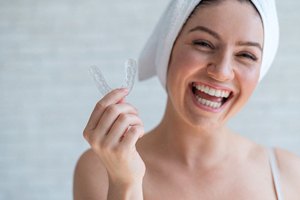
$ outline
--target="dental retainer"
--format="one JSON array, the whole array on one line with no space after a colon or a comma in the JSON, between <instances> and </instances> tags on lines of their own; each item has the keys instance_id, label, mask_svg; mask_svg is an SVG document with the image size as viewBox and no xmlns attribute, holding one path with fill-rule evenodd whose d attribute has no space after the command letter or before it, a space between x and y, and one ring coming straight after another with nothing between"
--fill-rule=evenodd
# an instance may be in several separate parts
<instances>
[{"instance_id":1,"label":"dental retainer","mask_svg":"<svg viewBox=\"0 0 300 200\"><path fill-rule=\"evenodd\" d=\"M129 94L133 87L137 70L137 62L133 59L128 59L125 63L125 67L124 65L125 71L125 78L121 88L127 88L128 90L128 94ZM112 89L108 84L103 75L103 74L100 69L96 66L91 66L90 69L90 73L94 80L98 89L103 96L104 96L111 91L112 91Z\"/></svg>"}]
</instances>

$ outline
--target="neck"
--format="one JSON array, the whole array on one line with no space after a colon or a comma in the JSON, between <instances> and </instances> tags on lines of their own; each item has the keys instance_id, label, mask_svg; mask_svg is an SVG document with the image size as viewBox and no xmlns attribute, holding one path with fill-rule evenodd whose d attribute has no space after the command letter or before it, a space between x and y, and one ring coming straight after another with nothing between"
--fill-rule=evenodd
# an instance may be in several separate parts
<instances>
[{"instance_id":1,"label":"neck","mask_svg":"<svg viewBox=\"0 0 300 200\"><path fill-rule=\"evenodd\" d=\"M231 135L230 131L224 127L208 126L194 125L184 120L177 115L176 112L172 112L168 105L164 116L162 121L159 125L154 131L158 141L162 144L162 153L166 153L169 158L179 162L189 168L196 168L203 167L208 168L215 165L219 163L225 159L228 151L229 143L228 139Z\"/></svg>"}]
</instances>

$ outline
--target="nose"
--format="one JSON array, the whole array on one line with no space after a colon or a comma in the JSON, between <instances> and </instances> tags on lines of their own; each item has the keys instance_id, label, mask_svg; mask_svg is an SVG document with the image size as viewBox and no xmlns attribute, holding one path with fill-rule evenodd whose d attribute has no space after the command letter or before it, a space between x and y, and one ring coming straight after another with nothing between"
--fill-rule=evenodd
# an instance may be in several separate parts
<instances>
[{"instance_id":1,"label":"nose","mask_svg":"<svg viewBox=\"0 0 300 200\"><path fill-rule=\"evenodd\" d=\"M231 56L232 55L228 52L222 52L224 53L220 53L214 56L213 61L208 64L207 69L207 74L212 78L218 81L222 82L229 81L233 79L234 79L235 74L234 73L233 66L233 62Z\"/></svg>"}]
</instances>

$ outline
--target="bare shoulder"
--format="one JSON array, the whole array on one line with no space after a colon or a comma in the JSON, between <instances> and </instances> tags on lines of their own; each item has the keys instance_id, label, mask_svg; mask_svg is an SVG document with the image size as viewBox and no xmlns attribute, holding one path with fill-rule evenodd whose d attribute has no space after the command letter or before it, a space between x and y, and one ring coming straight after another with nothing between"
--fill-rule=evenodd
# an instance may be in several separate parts
<instances>
[{"instance_id":1,"label":"bare shoulder","mask_svg":"<svg viewBox=\"0 0 300 200\"><path fill-rule=\"evenodd\" d=\"M300 157L286 150L278 148L276 148L276 156L278 161L278 165L280 173L280 176L284 193L286 197L286 199L298 199L300 195L300 189L299 191L300 185Z\"/></svg>"},{"instance_id":2,"label":"bare shoulder","mask_svg":"<svg viewBox=\"0 0 300 200\"><path fill-rule=\"evenodd\" d=\"M103 200L107 198L108 184L108 177L106 169L99 158L97 156L91 149L89 149L81 155L76 165L74 173L73 188L73 192L74 200L99 200L103 199Z\"/></svg>"}]
</instances>

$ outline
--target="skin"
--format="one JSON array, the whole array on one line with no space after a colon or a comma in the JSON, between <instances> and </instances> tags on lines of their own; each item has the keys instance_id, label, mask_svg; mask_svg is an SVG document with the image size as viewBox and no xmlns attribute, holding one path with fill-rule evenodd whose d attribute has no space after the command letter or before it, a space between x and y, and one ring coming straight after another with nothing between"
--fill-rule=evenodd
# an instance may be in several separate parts
<instances>
[{"instance_id":1,"label":"skin","mask_svg":"<svg viewBox=\"0 0 300 200\"><path fill-rule=\"evenodd\" d=\"M275 200L276 196L266 150L265 148L240 136L227 128L225 123L241 109L251 96L258 82L262 53L258 46L263 46L263 29L261 19L254 9L250 4L228 0L216 5L199 8L183 28L174 45L168 71L167 85L168 99L165 114L160 124L150 132L144 135L143 125L135 108L124 100L127 94L126 90L114 90L98 102L84 131L84 136L92 147L82 155L77 164L74 176L74 199L104 200L109 199L129 199L133 200L150 199L160 200L167 199L178 200L187 199L191 200L202 199ZM276 149L275 153L278 162L282 187L285 199L293 200L300 197L300 158L282 149ZM193 82L199 82L218 87L226 87L234 93L231 99L217 112L213 112L196 105L193 100L194 96L190 87Z\"/></svg>"}]
</instances>

